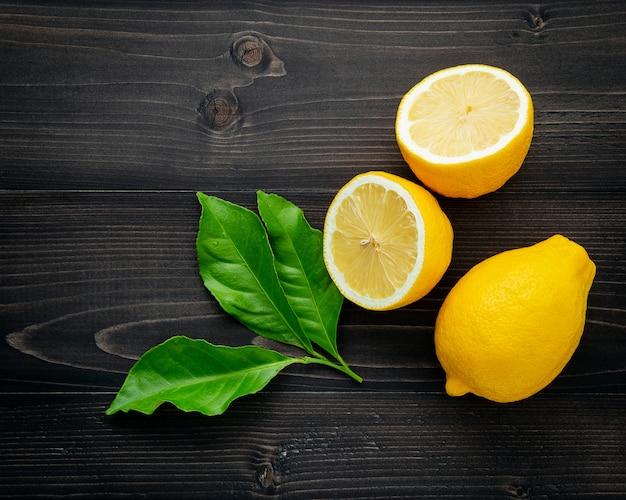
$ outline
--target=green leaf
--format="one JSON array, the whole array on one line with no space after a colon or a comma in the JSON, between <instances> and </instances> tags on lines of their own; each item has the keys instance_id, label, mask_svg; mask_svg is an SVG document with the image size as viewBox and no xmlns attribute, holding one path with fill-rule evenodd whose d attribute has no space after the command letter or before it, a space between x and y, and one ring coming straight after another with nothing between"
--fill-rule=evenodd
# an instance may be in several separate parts
<instances>
[{"instance_id":1,"label":"green leaf","mask_svg":"<svg viewBox=\"0 0 626 500\"><path fill-rule=\"evenodd\" d=\"M323 239L322 232L310 226L301 209L282 197L258 191L257 196L259 212L267 228L271 245L275 256L275 268L290 305L298 318L307 337L336 358L340 360L336 342L337 324L343 301L343 297L328 274L323 258L322 243Z\"/></svg>"},{"instance_id":2,"label":"green leaf","mask_svg":"<svg viewBox=\"0 0 626 500\"><path fill-rule=\"evenodd\" d=\"M274 258L264 226L258 216L245 208L203 193L197 193L198 198L202 206L202 212L196 244L200 274L204 283L225 310L258 335L281 342L300 347L310 354L314 353L310 340L306 336L284 293L274 266Z\"/></svg>"},{"instance_id":3,"label":"green leaf","mask_svg":"<svg viewBox=\"0 0 626 500\"><path fill-rule=\"evenodd\" d=\"M151 415L163 402L170 402L183 411L197 411L209 416L223 413L235 398L255 393L263 388L283 369L291 364L316 362L307 358L291 358L274 351L253 345L238 347L217 346L202 340L195 340L182 336L176 336L147 351L130 370L124 383L106 413L110 415L120 411L126 412L132 410Z\"/></svg>"}]
</instances>

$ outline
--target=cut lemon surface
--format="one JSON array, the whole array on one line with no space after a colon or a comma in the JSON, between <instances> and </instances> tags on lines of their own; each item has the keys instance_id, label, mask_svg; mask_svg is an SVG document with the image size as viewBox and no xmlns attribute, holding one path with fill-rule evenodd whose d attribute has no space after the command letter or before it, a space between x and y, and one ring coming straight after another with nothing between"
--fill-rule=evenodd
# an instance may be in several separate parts
<instances>
[{"instance_id":1,"label":"cut lemon surface","mask_svg":"<svg viewBox=\"0 0 626 500\"><path fill-rule=\"evenodd\" d=\"M330 206L325 219L323 247L324 257L329 274L345 298L367 309L376 310L395 309L411 303L426 295L439 281L449 266L452 252L453 232L450 222L431 193L419 185L400 177L383 172L368 172L356 176L340 189Z\"/></svg>"},{"instance_id":2,"label":"cut lemon surface","mask_svg":"<svg viewBox=\"0 0 626 500\"><path fill-rule=\"evenodd\" d=\"M445 69L430 75L413 87L402 99L398 108L395 127L397 143L407 164L424 184L438 193L451 197L472 198L497 190L518 171L528 152L532 139L534 123L532 98L519 79L502 69L480 64L470 64Z\"/></svg>"}]
</instances>

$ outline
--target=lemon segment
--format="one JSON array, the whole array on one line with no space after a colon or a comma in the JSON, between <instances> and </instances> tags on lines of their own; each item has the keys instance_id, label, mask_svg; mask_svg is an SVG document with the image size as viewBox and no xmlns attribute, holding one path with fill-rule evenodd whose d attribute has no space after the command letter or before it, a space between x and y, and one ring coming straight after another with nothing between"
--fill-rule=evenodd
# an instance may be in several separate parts
<instances>
[{"instance_id":1,"label":"lemon segment","mask_svg":"<svg viewBox=\"0 0 626 500\"><path fill-rule=\"evenodd\" d=\"M519 80L503 69L477 64L470 64L445 69L430 75L413 87L402 99L398 107L395 126L397 143L406 162L420 180L430 188L446 196L473 198L496 190L518 171L528 151L532 138L534 123L532 97Z\"/></svg>"},{"instance_id":2,"label":"lemon segment","mask_svg":"<svg viewBox=\"0 0 626 500\"><path fill-rule=\"evenodd\" d=\"M548 385L564 368L577 348L585 325L587 298L595 273L596 268L583 247L561 235L556 235L532 246L513 250L495 255L476 265L456 283L444 301L437 317L435 329L436 354L446 374L446 391L454 397L470 392L497 402L511 402L530 397Z\"/></svg>"},{"instance_id":3,"label":"lemon segment","mask_svg":"<svg viewBox=\"0 0 626 500\"><path fill-rule=\"evenodd\" d=\"M324 257L330 276L344 296L357 304L369 309L382 310L397 308L415 301L430 291L442 276L450 263L453 237L450 223L433 196L420 186L397 176L382 172L370 172L356 176L337 193L328 210L324 226Z\"/></svg>"}]
</instances>

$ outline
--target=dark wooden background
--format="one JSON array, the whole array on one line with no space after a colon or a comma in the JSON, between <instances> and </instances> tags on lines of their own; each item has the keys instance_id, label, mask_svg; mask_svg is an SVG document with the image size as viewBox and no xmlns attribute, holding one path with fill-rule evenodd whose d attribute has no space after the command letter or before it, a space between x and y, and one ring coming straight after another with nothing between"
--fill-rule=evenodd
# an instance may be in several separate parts
<instances>
[{"instance_id":1,"label":"dark wooden background","mask_svg":"<svg viewBox=\"0 0 626 500\"><path fill-rule=\"evenodd\" d=\"M303 1L140 2L136 1L58 2L0 1L0 498L51 496L218 498L375 498L467 497L482 498L625 497L626 488L626 4L622 1L499 2ZM507 68L527 86L535 103L535 135L527 160L518 174L498 192L471 201L439 198L455 229L454 259L442 282L423 300L395 312L371 313L346 303L339 326L339 350L365 381L360 385L328 368L307 366L288 368L261 393L236 401L225 415L211 418L163 407L153 416L103 414L135 359L148 348L177 333L232 345L259 341L219 310L197 276L194 244L199 213L195 192L201 190L253 208L257 188L281 194L303 208L312 225L321 229L326 208L338 188L359 172L377 168L413 179L394 142L394 116L399 99L415 83L435 70L471 61ZM560 232L585 246L599 269L589 297L588 319L580 347L562 374L546 390L523 402L501 405L474 397L448 398L432 342L436 312L449 289L472 265L497 252L534 243Z\"/></svg>"}]
</instances>

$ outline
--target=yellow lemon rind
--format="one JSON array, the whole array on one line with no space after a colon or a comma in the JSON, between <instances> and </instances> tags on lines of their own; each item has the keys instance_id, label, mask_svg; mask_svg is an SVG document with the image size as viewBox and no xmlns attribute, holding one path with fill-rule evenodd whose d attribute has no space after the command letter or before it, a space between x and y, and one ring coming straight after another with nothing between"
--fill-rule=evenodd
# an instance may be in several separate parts
<instances>
[{"instance_id":1,"label":"yellow lemon rind","mask_svg":"<svg viewBox=\"0 0 626 500\"><path fill-rule=\"evenodd\" d=\"M571 358L579 343L584 329L588 294L592 284L596 269L583 247L560 235L556 235L535 245L498 254L476 265L462 277L446 297L438 315L435 328L435 342L436 354L446 374L446 392L452 396L459 396L469 392L493 401L504 403L517 401L530 397L548 386L561 372Z\"/></svg>"}]
</instances>

